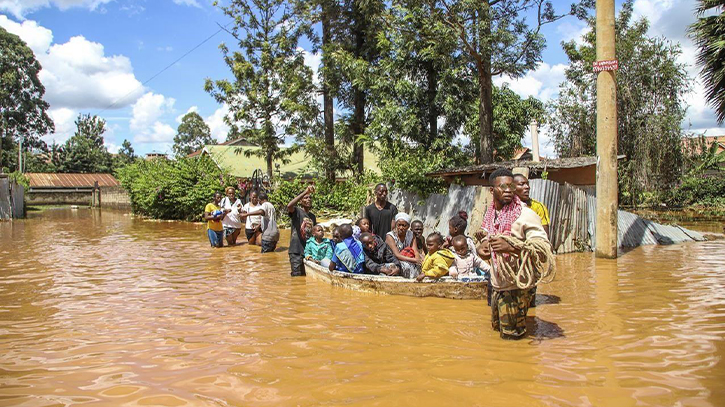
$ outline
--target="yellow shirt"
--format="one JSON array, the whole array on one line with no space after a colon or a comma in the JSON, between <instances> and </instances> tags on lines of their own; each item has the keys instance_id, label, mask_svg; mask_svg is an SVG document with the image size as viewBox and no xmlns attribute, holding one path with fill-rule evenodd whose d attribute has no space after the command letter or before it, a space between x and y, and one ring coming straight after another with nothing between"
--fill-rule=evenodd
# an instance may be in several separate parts
<instances>
[{"instance_id":1,"label":"yellow shirt","mask_svg":"<svg viewBox=\"0 0 725 407\"><path fill-rule=\"evenodd\" d=\"M435 253L426 255L422 265L422 273L429 277L436 278L442 277L448 274L450 268L454 261L454 254L448 249L438 249Z\"/></svg>"},{"instance_id":2,"label":"yellow shirt","mask_svg":"<svg viewBox=\"0 0 725 407\"><path fill-rule=\"evenodd\" d=\"M531 209L539 216L541 220L542 226L546 226L550 224L550 217L549 212L545 205L538 201L531 199L530 209Z\"/></svg>"},{"instance_id":3,"label":"yellow shirt","mask_svg":"<svg viewBox=\"0 0 725 407\"><path fill-rule=\"evenodd\" d=\"M223 230L223 226L221 220L208 220L207 223L207 230L211 230L219 232ZM221 209L218 206L212 203L206 205L204 212L207 213L207 212L211 214L216 211Z\"/></svg>"}]
</instances>

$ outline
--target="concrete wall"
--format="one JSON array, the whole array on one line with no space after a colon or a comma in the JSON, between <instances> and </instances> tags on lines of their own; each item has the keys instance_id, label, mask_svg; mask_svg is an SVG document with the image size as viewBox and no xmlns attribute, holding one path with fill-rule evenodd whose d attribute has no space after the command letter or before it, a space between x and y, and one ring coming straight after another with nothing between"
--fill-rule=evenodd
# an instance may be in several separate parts
<instances>
[{"instance_id":1,"label":"concrete wall","mask_svg":"<svg viewBox=\"0 0 725 407\"><path fill-rule=\"evenodd\" d=\"M131 205L130 197L128 194L122 187L102 187L100 193L100 206L103 208L126 209L131 210Z\"/></svg>"},{"instance_id":2,"label":"concrete wall","mask_svg":"<svg viewBox=\"0 0 725 407\"><path fill-rule=\"evenodd\" d=\"M92 203L92 189L75 190L71 189L59 189L55 190L47 189L43 189L39 190L32 190L27 193L27 203L30 205L77 205L90 206Z\"/></svg>"}]
</instances>

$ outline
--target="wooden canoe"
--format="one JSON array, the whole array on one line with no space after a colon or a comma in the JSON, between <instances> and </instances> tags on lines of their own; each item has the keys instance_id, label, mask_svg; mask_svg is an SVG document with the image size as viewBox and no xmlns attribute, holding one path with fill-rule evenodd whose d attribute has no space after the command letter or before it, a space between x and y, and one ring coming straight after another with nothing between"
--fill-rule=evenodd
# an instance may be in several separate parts
<instances>
[{"instance_id":1,"label":"wooden canoe","mask_svg":"<svg viewBox=\"0 0 725 407\"><path fill-rule=\"evenodd\" d=\"M460 281L450 277L443 277L439 280L425 279L420 282L410 279L380 275L357 274L337 271L331 271L313 262L305 261L306 274L312 278L326 282L332 285L358 291L395 295L403 295L419 297L435 297L455 299L485 299L486 283L482 278L473 278L468 281Z\"/></svg>"}]
</instances>

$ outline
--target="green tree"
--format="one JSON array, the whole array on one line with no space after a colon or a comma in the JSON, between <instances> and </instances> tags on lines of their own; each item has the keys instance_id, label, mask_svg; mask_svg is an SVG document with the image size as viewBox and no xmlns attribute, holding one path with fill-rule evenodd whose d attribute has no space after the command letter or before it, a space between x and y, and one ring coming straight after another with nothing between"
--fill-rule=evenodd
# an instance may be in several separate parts
<instances>
[{"instance_id":1,"label":"green tree","mask_svg":"<svg viewBox=\"0 0 725 407\"><path fill-rule=\"evenodd\" d=\"M104 144L103 134L106 130L106 121L96 115L84 114L80 114L75 122L77 129L74 135L67 140L64 145L60 157L60 162L58 166L58 171L66 173L107 173L113 171L113 159Z\"/></svg>"},{"instance_id":2,"label":"green tree","mask_svg":"<svg viewBox=\"0 0 725 407\"><path fill-rule=\"evenodd\" d=\"M702 67L702 75L707 92L706 97L715 110L718 122L722 124L725 119L725 0L699 0L697 10L698 20L689 27L690 36L698 47L699 51L696 62Z\"/></svg>"},{"instance_id":3,"label":"green tree","mask_svg":"<svg viewBox=\"0 0 725 407\"><path fill-rule=\"evenodd\" d=\"M482 163L493 162L494 140L494 110L492 77L500 75L507 75L513 78L521 77L529 70L533 69L541 60L541 55L545 45L545 39L540 31L543 26L558 20L567 15L583 15L589 2L572 5L568 13L560 14L556 13L551 2L547 0L426 0L430 10L430 23L438 25L437 31L449 30L450 34L458 38L458 51L465 56L470 69L475 75L478 94L478 132L474 146L477 160Z\"/></svg>"},{"instance_id":4,"label":"green tree","mask_svg":"<svg viewBox=\"0 0 725 407\"><path fill-rule=\"evenodd\" d=\"M2 133L0 133L0 168L17 166L16 154L12 151L17 151L17 142L23 137L23 150L43 148L45 144L39 137L54 131L54 125L47 113L49 105L43 99L45 89L38 77L41 67L30 48L17 36L0 27L0 110Z\"/></svg>"},{"instance_id":5,"label":"green tree","mask_svg":"<svg viewBox=\"0 0 725 407\"><path fill-rule=\"evenodd\" d=\"M172 149L176 157L183 157L201 149L206 145L214 143L209 126L204 121L202 117L197 112L189 112L183 116L181 123L178 127L176 136L174 138L174 144Z\"/></svg>"},{"instance_id":6,"label":"green tree","mask_svg":"<svg viewBox=\"0 0 725 407\"><path fill-rule=\"evenodd\" d=\"M616 74L617 90L618 140L618 153L627 157L620 165L620 195L624 203L637 204L642 192L655 192L670 188L680 179L683 160L681 124L685 116L684 96L689 89L688 84L689 80L683 65L676 62L681 51L679 46L659 38L652 38L647 35L649 24L645 17L637 21L632 20L633 4L631 0L624 3L615 23L617 47L616 54L620 67ZM550 105L550 128L557 151L563 156L591 155L595 154L596 92L596 77L591 67L596 55L594 18L588 20L592 30L585 35L585 43L581 46L572 41L562 45L571 62L566 72L566 81L560 85L560 97Z\"/></svg>"},{"instance_id":7,"label":"green tree","mask_svg":"<svg viewBox=\"0 0 725 407\"><path fill-rule=\"evenodd\" d=\"M135 161L137 157L131 144L126 138L124 140L118 152L117 161L118 162L117 166L119 167L125 165L131 164Z\"/></svg>"},{"instance_id":8,"label":"green tree","mask_svg":"<svg viewBox=\"0 0 725 407\"><path fill-rule=\"evenodd\" d=\"M301 140L305 137L319 132L319 109L315 99L315 88L312 81L312 71L304 63L304 52L298 47L301 36L311 34L310 24L298 14L297 4L282 0L232 0L228 6L219 6L224 13L233 19L233 25L229 33L238 41L239 51L231 52L224 43L220 47L234 80L206 80L205 89L220 103L227 103L233 120L229 120L230 127L252 142L262 147L256 153L265 158L268 176L273 176L273 161L285 158L296 149L282 149L285 138L292 137Z\"/></svg>"}]
</instances>

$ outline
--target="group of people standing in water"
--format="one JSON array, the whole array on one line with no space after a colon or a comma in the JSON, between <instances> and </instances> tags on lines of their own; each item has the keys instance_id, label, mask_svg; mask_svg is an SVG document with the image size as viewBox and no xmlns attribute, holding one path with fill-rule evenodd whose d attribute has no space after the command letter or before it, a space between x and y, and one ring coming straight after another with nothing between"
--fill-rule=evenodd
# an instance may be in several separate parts
<instances>
[{"instance_id":1,"label":"group of people standing in water","mask_svg":"<svg viewBox=\"0 0 725 407\"><path fill-rule=\"evenodd\" d=\"M507 271L523 267L521 258L546 257L551 251L548 237L549 215L545 205L530 198L528 178L507 169L497 169L489 177L492 200L485 213L482 225L468 235L468 214L462 211L448 220L448 236L435 232L423 237L424 223L399 210L388 201L388 187L384 184L375 185L375 201L364 208L363 216L354 223L336 226L328 239L312 211L312 199L315 189L311 184L285 206L291 221L291 234L288 252L292 276L305 276L305 260L316 263L333 271L394 276L420 281L448 276L461 280L472 279L485 279L489 281L488 298L492 313L492 325L504 339L518 339L526 334L525 318L529 307L534 304L536 286L523 288ZM259 241L263 251L271 246L273 251L279 238L274 210L264 193L253 191L246 206L233 199L234 190L230 189L223 200L219 192L205 210L205 218L209 223L209 238L212 246L220 246L224 235L229 244L234 244L241 229L241 222L245 221L245 233L249 242ZM273 223L275 233L266 233Z\"/></svg>"}]
</instances>

